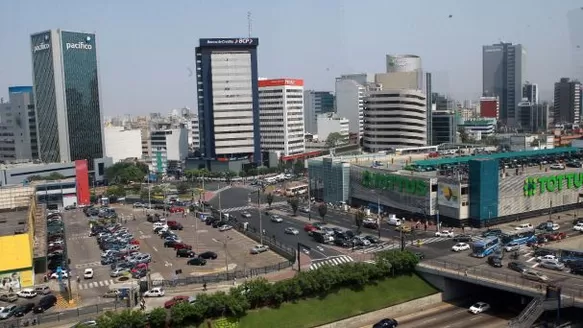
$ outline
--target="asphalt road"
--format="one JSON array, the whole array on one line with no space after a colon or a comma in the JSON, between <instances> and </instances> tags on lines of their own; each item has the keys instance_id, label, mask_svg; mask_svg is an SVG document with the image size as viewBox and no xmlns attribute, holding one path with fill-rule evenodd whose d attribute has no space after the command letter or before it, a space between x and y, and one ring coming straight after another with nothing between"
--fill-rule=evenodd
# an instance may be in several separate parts
<instances>
[{"instance_id":1,"label":"asphalt road","mask_svg":"<svg viewBox=\"0 0 583 328\"><path fill-rule=\"evenodd\" d=\"M502 309L496 309L483 313L475 315L468 313L468 307L454 306L435 313L431 311L425 311L420 313L412 319L399 322L399 328L432 328L436 327L459 328L500 327L507 327L509 318L510 319L516 315L514 313L510 313Z\"/></svg>"}]
</instances>

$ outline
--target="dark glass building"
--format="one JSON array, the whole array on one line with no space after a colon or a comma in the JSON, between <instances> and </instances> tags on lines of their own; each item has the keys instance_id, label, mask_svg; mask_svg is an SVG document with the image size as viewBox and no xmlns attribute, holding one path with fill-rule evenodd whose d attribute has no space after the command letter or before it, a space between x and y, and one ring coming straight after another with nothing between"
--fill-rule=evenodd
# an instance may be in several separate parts
<instances>
[{"instance_id":1,"label":"dark glass building","mask_svg":"<svg viewBox=\"0 0 583 328\"><path fill-rule=\"evenodd\" d=\"M100 104L95 35L90 33L73 32L58 30L52 30L31 35L31 44L33 71L33 79L38 137L39 157L43 162L67 162L87 158L90 170L94 170L96 160L104 158L103 134ZM99 171L103 171L103 165L99 165Z\"/></svg>"}]
</instances>

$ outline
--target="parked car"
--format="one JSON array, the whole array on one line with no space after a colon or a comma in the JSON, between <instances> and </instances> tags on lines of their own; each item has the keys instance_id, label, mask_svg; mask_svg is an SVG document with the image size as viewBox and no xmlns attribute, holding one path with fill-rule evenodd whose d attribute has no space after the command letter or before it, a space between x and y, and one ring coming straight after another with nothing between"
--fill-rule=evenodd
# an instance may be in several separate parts
<instances>
[{"instance_id":1,"label":"parked car","mask_svg":"<svg viewBox=\"0 0 583 328\"><path fill-rule=\"evenodd\" d=\"M502 260L500 256L493 255L488 257L487 262L490 266L498 268L501 268L503 265Z\"/></svg>"},{"instance_id":2,"label":"parked car","mask_svg":"<svg viewBox=\"0 0 583 328\"><path fill-rule=\"evenodd\" d=\"M187 265L203 266L206 265L206 260L200 257L194 257L196 258L192 258L187 261Z\"/></svg>"},{"instance_id":3,"label":"parked car","mask_svg":"<svg viewBox=\"0 0 583 328\"><path fill-rule=\"evenodd\" d=\"M250 249L250 253L253 254L257 254L268 251L269 249L269 247L265 245L261 245L259 244Z\"/></svg>"},{"instance_id":4,"label":"parked car","mask_svg":"<svg viewBox=\"0 0 583 328\"><path fill-rule=\"evenodd\" d=\"M525 264L518 262L509 262L508 264L508 268L514 271L521 273L525 272L528 268Z\"/></svg>"},{"instance_id":5,"label":"parked car","mask_svg":"<svg viewBox=\"0 0 583 328\"><path fill-rule=\"evenodd\" d=\"M454 233L452 231L446 230L440 230L442 231L437 231L435 234L436 237L443 237L450 238L454 238Z\"/></svg>"},{"instance_id":6,"label":"parked car","mask_svg":"<svg viewBox=\"0 0 583 328\"><path fill-rule=\"evenodd\" d=\"M3 293L5 294L0 294L0 301L7 302L15 302L18 298L17 294L15 293Z\"/></svg>"},{"instance_id":7,"label":"parked car","mask_svg":"<svg viewBox=\"0 0 583 328\"><path fill-rule=\"evenodd\" d=\"M17 296L19 297L26 298L33 298L37 296L37 292L34 290L29 288L25 288L17 292Z\"/></svg>"},{"instance_id":8,"label":"parked car","mask_svg":"<svg viewBox=\"0 0 583 328\"><path fill-rule=\"evenodd\" d=\"M13 314L15 317L21 317L25 315L30 312L34 308L35 304L33 303L26 303L18 306L17 307L14 311Z\"/></svg>"},{"instance_id":9,"label":"parked car","mask_svg":"<svg viewBox=\"0 0 583 328\"><path fill-rule=\"evenodd\" d=\"M509 242L504 248L505 251L507 252L518 251L520 248L520 244L516 242Z\"/></svg>"},{"instance_id":10,"label":"parked car","mask_svg":"<svg viewBox=\"0 0 583 328\"><path fill-rule=\"evenodd\" d=\"M163 306L167 309L173 308L172 307L179 303L186 302L190 299L189 298L188 296L175 296L170 300L165 302Z\"/></svg>"},{"instance_id":11,"label":"parked car","mask_svg":"<svg viewBox=\"0 0 583 328\"><path fill-rule=\"evenodd\" d=\"M176 252L176 256L179 257L186 257L190 258L195 257L195 252L189 249L178 249Z\"/></svg>"},{"instance_id":12,"label":"parked car","mask_svg":"<svg viewBox=\"0 0 583 328\"><path fill-rule=\"evenodd\" d=\"M5 307L3 307L0 311L0 319L4 320L10 318L14 313L14 312L17 308L17 306L15 305L9 305Z\"/></svg>"},{"instance_id":13,"label":"parked car","mask_svg":"<svg viewBox=\"0 0 583 328\"><path fill-rule=\"evenodd\" d=\"M544 268L553 270L562 271L565 269L565 265L562 263L561 263L558 261L545 260L540 262L540 266Z\"/></svg>"},{"instance_id":14,"label":"parked car","mask_svg":"<svg viewBox=\"0 0 583 328\"><path fill-rule=\"evenodd\" d=\"M33 308L33 312L36 313L42 313L44 312L53 306L57 303L57 297L51 294L47 295L40 299L40 300L37 305Z\"/></svg>"},{"instance_id":15,"label":"parked car","mask_svg":"<svg viewBox=\"0 0 583 328\"><path fill-rule=\"evenodd\" d=\"M395 328L399 325L398 324L397 320L390 318L386 318L379 321L372 326L374 328Z\"/></svg>"},{"instance_id":16,"label":"parked car","mask_svg":"<svg viewBox=\"0 0 583 328\"><path fill-rule=\"evenodd\" d=\"M233 227L230 225L223 225L219 227L219 231L224 231L231 230Z\"/></svg>"},{"instance_id":17,"label":"parked car","mask_svg":"<svg viewBox=\"0 0 583 328\"><path fill-rule=\"evenodd\" d=\"M210 259L214 260L218 258L218 254L214 252L210 251L206 251L206 252L201 253L197 256L200 258L205 259Z\"/></svg>"},{"instance_id":18,"label":"parked car","mask_svg":"<svg viewBox=\"0 0 583 328\"><path fill-rule=\"evenodd\" d=\"M538 271L532 270L527 270L523 272L522 273L523 278L540 282L545 282L549 281L549 278L545 275Z\"/></svg>"}]
</instances>

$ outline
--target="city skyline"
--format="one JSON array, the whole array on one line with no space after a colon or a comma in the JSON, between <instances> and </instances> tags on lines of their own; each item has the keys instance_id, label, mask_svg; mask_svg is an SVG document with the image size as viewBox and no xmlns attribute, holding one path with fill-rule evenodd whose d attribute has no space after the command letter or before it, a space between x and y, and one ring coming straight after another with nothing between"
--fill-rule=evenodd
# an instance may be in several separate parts
<instances>
[{"instance_id":1,"label":"city skyline","mask_svg":"<svg viewBox=\"0 0 583 328\"><path fill-rule=\"evenodd\" d=\"M529 54L526 69L526 79L540 85L541 100L551 100L553 84L562 77L576 77L576 63L577 35L569 32L577 27L577 21L566 17L577 17L571 12L581 6L577 1L563 1L558 3L517 1L507 5L506 10L498 11L501 5L447 1L437 4L427 1L394 4L372 1L357 4L326 1L311 5L311 11L302 10L309 3L272 4L268 7L250 2L232 4L229 11L217 11L224 8L220 3L193 4L185 2L180 6L158 8L155 3L145 4L146 9L134 15L130 5L107 2L83 5L65 1L72 12L79 11L80 15L70 15L44 4L9 3L0 5L0 12L10 13L0 24L0 39L13 46L0 55L0 96L5 97L9 85L32 85L28 37L33 32L55 28L96 32L100 37L99 65L104 116L118 113L143 114L187 106L196 109L194 65L194 48L199 37L245 37L247 33L247 12L252 11L252 36L264 40L258 54L259 76L291 76L304 79L307 89L332 91L336 76L361 72L376 73L384 71L386 54L410 53L422 57L424 70L433 73L433 91L452 95L458 99L478 99L481 89L481 46L502 41L524 45ZM202 11L221 15L201 15L199 19L191 20L192 13ZM288 16L302 22L302 26L284 23ZM518 21L513 14L518 11L530 19ZM395 17L386 14L396 10L402 14ZM150 24L154 17L165 24ZM173 93L171 99L159 95ZM361 24L363 16L367 17L366 24ZM227 23L216 24L217 18ZM395 30L401 33L382 33ZM353 49L359 49L357 58Z\"/></svg>"}]
</instances>

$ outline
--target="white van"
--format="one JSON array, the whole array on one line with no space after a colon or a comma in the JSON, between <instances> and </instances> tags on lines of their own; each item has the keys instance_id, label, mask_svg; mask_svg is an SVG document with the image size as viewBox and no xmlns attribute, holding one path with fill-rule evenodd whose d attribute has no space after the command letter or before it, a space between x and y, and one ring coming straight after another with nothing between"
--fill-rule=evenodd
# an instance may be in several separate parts
<instances>
[{"instance_id":1,"label":"white van","mask_svg":"<svg viewBox=\"0 0 583 328\"><path fill-rule=\"evenodd\" d=\"M533 228L532 224L528 223L523 223L525 224L521 224L515 227L515 230L532 230Z\"/></svg>"},{"instance_id":2,"label":"white van","mask_svg":"<svg viewBox=\"0 0 583 328\"><path fill-rule=\"evenodd\" d=\"M395 214L389 214L389 216L386 220L389 225L399 226L402 225L402 220L398 218L397 218Z\"/></svg>"}]
</instances>

